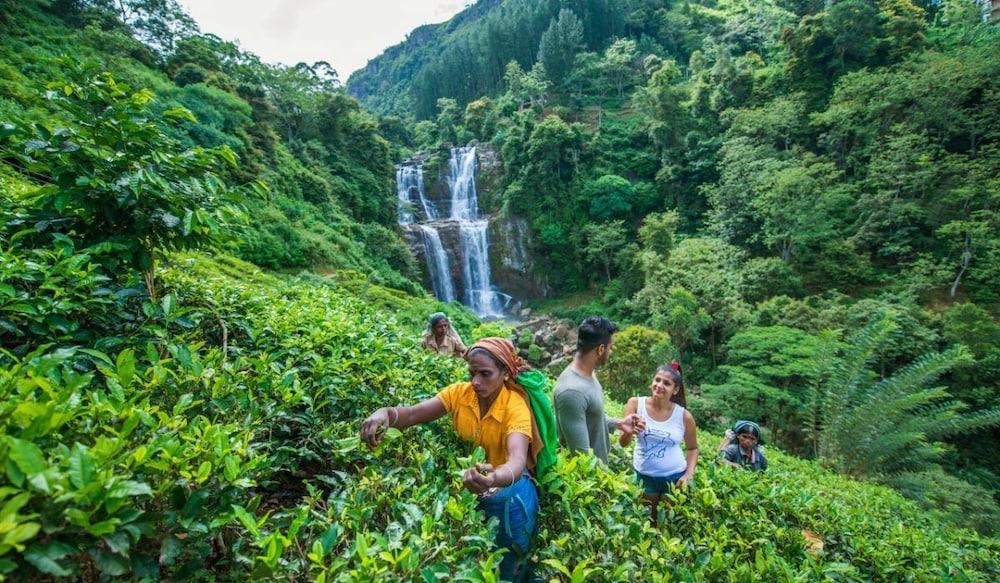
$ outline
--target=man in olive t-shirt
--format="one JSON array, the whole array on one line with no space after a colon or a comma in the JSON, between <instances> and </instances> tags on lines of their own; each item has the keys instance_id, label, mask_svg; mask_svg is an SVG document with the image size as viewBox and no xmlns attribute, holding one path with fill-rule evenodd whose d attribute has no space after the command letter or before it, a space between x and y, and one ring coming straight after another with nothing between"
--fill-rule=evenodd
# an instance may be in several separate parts
<instances>
[{"instance_id":1,"label":"man in olive t-shirt","mask_svg":"<svg viewBox=\"0 0 1000 583\"><path fill-rule=\"evenodd\" d=\"M584 320L578 329L577 351L573 361L562 373L557 380L553 398L560 444L572 452L590 451L607 465L610 448L609 433L621 428L624 423L631 424L637 422L634 415L622 421L607 418L604 409L604 397L601 385L594 375L594 371L608 361L613 347L613 335L617 330L617 325L602 317L592 316Z\"/></svg>"}]
</instances>

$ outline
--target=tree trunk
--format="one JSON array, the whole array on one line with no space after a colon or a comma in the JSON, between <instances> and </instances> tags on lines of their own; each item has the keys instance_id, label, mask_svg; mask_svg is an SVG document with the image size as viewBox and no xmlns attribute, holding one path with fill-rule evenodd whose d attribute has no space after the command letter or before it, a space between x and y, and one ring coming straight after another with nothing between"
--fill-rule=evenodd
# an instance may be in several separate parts
<instances>
[{"instance_id":1,"label":"tree trunk","mask_svg":"<svg viewBox=\"0 0 1000 583\"><path fill-rule=\"evenodd\" d=\"M960 264L960 268L950 289L950 297L953 298L955 297L962 278L968 267L971 261L972 250L971 239L971 234L967 233L965 239L965 243Z\"/></svg>"}]
</instances>

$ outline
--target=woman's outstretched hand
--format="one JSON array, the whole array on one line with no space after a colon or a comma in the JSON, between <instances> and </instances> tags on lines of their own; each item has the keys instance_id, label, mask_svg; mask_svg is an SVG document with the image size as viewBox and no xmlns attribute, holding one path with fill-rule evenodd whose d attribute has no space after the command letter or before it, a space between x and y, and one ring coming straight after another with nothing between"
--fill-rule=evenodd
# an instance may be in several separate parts
<instances>
[{"instance_id":1,"label":"woman's outstretched hand","mask_svg":"<svg viewBox=\"0 0 1000 583\"><path fill-rule=\"evenodd\" d=\"M384 429L389 427L389 418L387 409L378 409L371 415L362 422L361 431L361 439L370 449L374 449L378 444L384 435Z\"/></svg>"},{"instance_id":2,"label":"woman's outstretched hand","mask_svg":"<svg viewBox=\"0 0 1000 583\"><path fill-rule=\"evenodd\" d=\"M645 428L645 421L637 414L629 414L622 419L619 426L621 431L629 435L633 435L642 432Z\"/></svg>"},{"instance_id":3,"label":"woman's outstretched hand","mask_svg":"<svg viewBox=\"0 0 1000 583\"><path fill-rule=\"evenodd\" d=\"M490 464L476 464L476 466L467 470L463 473L463 483L466 489L475 494L481 494L493 487L496 481L496 473L494 467Z\"/></svg>"}]
</instances>

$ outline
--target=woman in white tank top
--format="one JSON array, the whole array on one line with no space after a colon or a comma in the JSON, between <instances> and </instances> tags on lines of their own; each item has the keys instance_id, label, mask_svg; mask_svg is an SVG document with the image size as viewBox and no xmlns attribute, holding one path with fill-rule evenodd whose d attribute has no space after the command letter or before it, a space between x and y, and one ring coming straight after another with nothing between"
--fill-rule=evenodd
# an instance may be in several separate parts
<instances>
[{"instance_id":1,"label":"woman in white tank top","mask_svg":"<svg viewBox=\"0 0 1000 583\"><path fill-rule=\"evenodd\" d=\"M658 524L658 503L673 485L683 486L693 478L698 457L697 430L694 418L686 408L686 398L679 364L675 362L658 369L650 386L651 397L632 397L625 407L625 417L636 413L642 422L637 424L634 432L623 426L619 441L623 447L628 445L634 436L637 442L633 454L633 463L637 481L643 488L643 497L651 509L651 518L654 525ZM685 451L681 450L680 443L685 443Z\"/></svg>"}]
</instances>

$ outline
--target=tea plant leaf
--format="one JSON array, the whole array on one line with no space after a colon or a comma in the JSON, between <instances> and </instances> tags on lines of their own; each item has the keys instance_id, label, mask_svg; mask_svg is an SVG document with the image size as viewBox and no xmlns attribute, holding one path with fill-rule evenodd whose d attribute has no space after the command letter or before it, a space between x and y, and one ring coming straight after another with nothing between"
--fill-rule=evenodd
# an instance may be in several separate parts
<instances>
[{"instance_id":1,"label":"tea plant leaf","mask_svg":"<svg viewBox=\"0 0 1000 583\"><path fill-rule=\"evenodd\" d=\"M23 548L22 543L31 539L39 532L41 525L35 522L26 522L16 525L5 533L2 540L2 544L19 548Z\"/></svg>"},{"instance_id":2,"label":"tea plant leaf","mask_svg":"<svg viewBox=\"0 0 1000 583\"><path fill-rule=\"evenodd\" d=\"M234 514L240 522L250 533L256 537L260 535L260 532L255 518L247 512L247 510L239 506L234 505L232 508Z\"/></svg>"},{"instance_id":3,"label":"tea plant leaf","mask_svg":"<svg viewBox=\"0 0 1000 583\"><path fill-rule=\"evenodd\" d=\"M106 575L116 577L124 574L128 571L129 566L122 558L115 555L99 549L95 549L90 553L98 570Z\"/></svg>"},{"instance_id":4,"label":"tea plant leaf","mask_svg":"<svg viewBox=\"0 0 1000 583\"><path fill-rule=\"evenodd\" d=\"M135 375L136 365L135 353L131 349L127 349L120 352L116 360L116 374L118 382L124 387L129 385Z\"/></svg>"},{"instance_id":5,"label":"tea plant leaf","mask_svg":"<svg viewBox=\"0 0 1000 583\"><path fill-rule=\"evenodd\" d=\"M78 444L74 449L69 460L69 475L72 484L78 488L81 489L90 484L94 478L94 464L93 460L83 447Z\"/></svg>"},{"instance_id":6,"label":"tea plant leaf","mask_svg":"<svg viewBox=\"0 0 1000 583\"><path fill-rule=\"evenodd\" d=\"M173 565L176 559L181 553L183 549L182 543L173 536L168 534L163 540L160 545L159 564L167 566Z\"/></svg>"},{"instance_id":7,"label":"tea plant leaf","mask_svg":"<svg viewBox=\"0 0 1000 583\"><path fill-rule=\"evenodd\" d=\"M42 572L46 574L62 577L68 576L72 574L72 570L63 566L58 561L68 556L76 550L72 547L61 542L53 542L45 545L35 545L25 551L24 556L26 560Z\"/></svg>"},{"instance_id":8,"label":"tea plant leaf","mask_svg":"<svg viewBox=\"0 0 1000 583\"><path fill-rule=\"evenodd\" d=\"M33 443L12 437L8 436L6 438L9 450L8 454L10 458L25 475L30 476L41 473L47 469L48 465L40 448Z\"/></svg>"}]
</instances>

